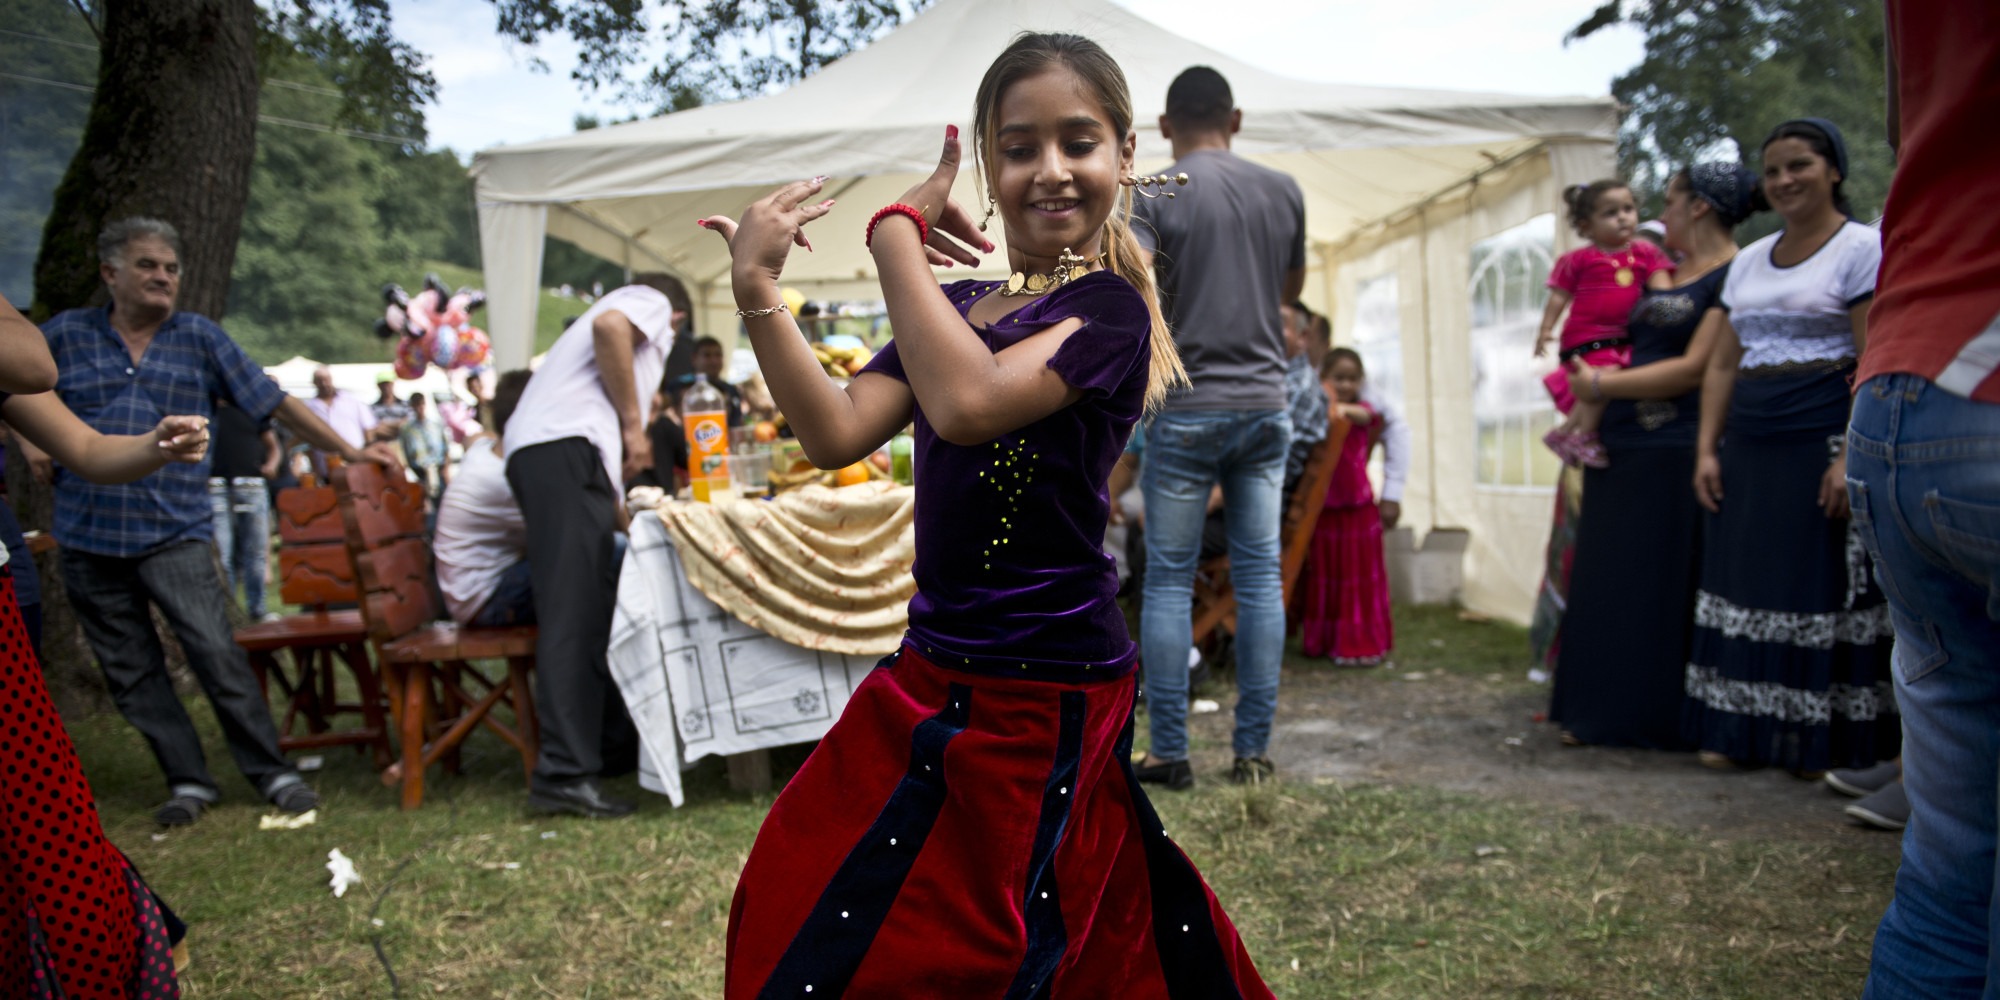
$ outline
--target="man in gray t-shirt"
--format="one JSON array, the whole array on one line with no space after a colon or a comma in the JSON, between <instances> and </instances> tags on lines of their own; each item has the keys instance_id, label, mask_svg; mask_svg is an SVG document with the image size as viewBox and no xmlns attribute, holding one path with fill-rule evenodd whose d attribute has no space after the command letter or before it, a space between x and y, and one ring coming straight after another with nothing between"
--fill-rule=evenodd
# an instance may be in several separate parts
<instances>
[{"instance_id":1,"label":"man in gray t-shirt","mask_svg":"<svg viewBox=\"0 0 2000 1000\"><path fill-rule=\"evenodd\" d=\"M1149 754L1136 769L1140 779L1183 789L1193 784L1185 733L1193 577L1211 488L1222 485L1232 581L1237 597L1237 699L1232 781L1267 781L1274 773L1266 752L1276 700L1285 626L1279 563L1282 492L1291 430L1284 381L1286 364L1281 305L1296 298L1304 284L1305 241L1303 195L1292 178L1238 158L1228 148L1242 121L1226 80L1212 68L1197 66L1184 71L1169 88L1160 130L1173 146L1176 162L1168 171L1191 177L1173 198L1139 200L1133 230L1152 258L1166 315L1193 386L1171 396L1149 430L1141 482L1145 499L1146 571L1140 635L1151 735Z\"/></svg>"}]
</instances>

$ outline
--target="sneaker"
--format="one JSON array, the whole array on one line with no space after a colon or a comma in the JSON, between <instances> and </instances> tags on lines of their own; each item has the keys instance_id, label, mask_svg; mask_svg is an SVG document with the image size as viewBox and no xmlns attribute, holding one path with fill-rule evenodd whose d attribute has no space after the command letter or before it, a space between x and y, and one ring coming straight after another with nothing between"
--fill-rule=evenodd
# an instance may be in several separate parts
<instances>
[{"instance_id":1,"label":"sneaker","mask_svg":"<svg viewBox=\"0 0 2000 1000\"><path fill-rule=\"evenodd\" d=\"M1231 775L1231 781L1236 784L1258 785L1275 782L1275 766L1266 756L1245 758L1240 757L1235 760Z\"/></svg>"},{"instance_id":2,"label":"sneaker","mask_svg":"<svg viewBox=\"0 0 2000 1000\"><path fill-rule=\"evenodd\" d=\"M1855 798L1864 798L1900 780L1900 764L1892 760L1864 769L1837 769L1828 771L1824 779L1828 786L1841 794Z\"/></svg>"},{"instance_id":3,"label":"sneaker","mask_svg":"<svg viewBox=\"0 0 2000 1000\"><path fill-rule=\"evenodd\" d=\"M1844 810L1846 814L1872 827L1892 831L1901 831L1906 827L1910 814L1910 806L1903 783L1898 779L1868 796L1848 805Z\"/></svg>"},{"instance_id":4,"label":"sneaker","mask_svg":"<svg viewBox=\"0 0 2000 1000\"><path fill-rule=\"evenodd\" d=\"M191 796L179 795L171 798L155 810L154 819L157 824L164 827L178 827L194 824L202 815L208 806L207 801Z\"/></svg>"},{"instance_id":5,"label":"sneaker","mask_svg":"<svg viewBox=\"0 0 2000 1000\"><path fill-rule=\"evenodd\" d=\"M1147 783L1160 784L1172 790L1185 790L1194 786L1194 777L1190 761L1185 759L1177 761L1167 762L1148 766L1141 763L1133 765L1133 772L1138 781Z\"/></svg>"},{"instance_id":6,"label":"sneaker","mask_svg":"<svg viewBox=\"0 0 2000 1000\"><path fill-rule=\"evenodd\" d=\"M321 804L321 797L312 789L301 781L286 785L271 795L271 801L280 811L290 814L299 815L316 808Z\"/></svg>"}]
</instances>

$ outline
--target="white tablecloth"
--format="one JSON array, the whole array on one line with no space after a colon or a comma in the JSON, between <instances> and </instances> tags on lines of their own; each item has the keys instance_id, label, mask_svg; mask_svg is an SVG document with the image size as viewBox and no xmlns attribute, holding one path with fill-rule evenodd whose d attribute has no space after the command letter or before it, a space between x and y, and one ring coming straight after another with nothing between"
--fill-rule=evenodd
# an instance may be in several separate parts
<instances>
[{"instance_id":1,"label":"white tablecloth","mask_svg":"<svg viewBox=\"0 0 2000 1000\"><path fill-rule=\"evenodd\" d=\"M640 515L631 524L631 544L622 567L609 653L609 667L643 741L639 781L644 788L667 795L676 807L683 803L680 772L705 755L724 755L816 740L825 734L878 657L815 651L785 643L746 626L688 583L678 555L663 525L654 516Z\"/></svg>"}]
</instances>

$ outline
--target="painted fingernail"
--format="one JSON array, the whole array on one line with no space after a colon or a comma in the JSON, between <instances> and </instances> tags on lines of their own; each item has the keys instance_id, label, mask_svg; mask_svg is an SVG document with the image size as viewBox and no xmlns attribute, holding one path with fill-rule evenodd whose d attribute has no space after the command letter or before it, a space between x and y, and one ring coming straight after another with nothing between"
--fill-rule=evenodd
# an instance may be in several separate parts
<instances>
[{"instance_id":1,"label":"painted fingernail","mask_svg":"<svg viewBox=\"0 0 2000 1000\"><path fill-rule=\"evenodd\" d=\"M827 179L827 175L817 175L812 180L813 185L822 185Z\"/></svg>"},{"instance_id":2,"label":"painted fingernail","mask_svg":"<svg viewBox=\"0 0 2000 1000\"><path fill-rule=\"evenodd\" d=\"M695 223L698 227L706 229L709 228L709 222L705 219L698 219Z\"/></svg>"},{"instance_id":3,"label":"painted fingernail","mask_svg":"<svg viewBox=\"0 0 2000 1000\"><path fill-rule=\"evenodd\" d=\"M983 248L986 253L994 252L997 246L990 241L986 241Z\"/></svg>"},{"instance_id":4,"label":"painted fingernail","mask_svg":"<svg viewBox=\"0 0 2000 1000\"><path fill-rule=\"evenodd\" d=\"M823 201L819 206L824 209L832 207L835 203L835 199L830 199Z\"/></svg>"},{"instance_id":5,"label":"painted fingernail","mask_svg":"<svg viewBox=\"0 0 2000 1000\"><path fill-rule=\"evenodd\" d=\"M956 125L947 125L947 137L948 141L954 141L958 139L959 131Z\"/></svg>"}]
</instances>

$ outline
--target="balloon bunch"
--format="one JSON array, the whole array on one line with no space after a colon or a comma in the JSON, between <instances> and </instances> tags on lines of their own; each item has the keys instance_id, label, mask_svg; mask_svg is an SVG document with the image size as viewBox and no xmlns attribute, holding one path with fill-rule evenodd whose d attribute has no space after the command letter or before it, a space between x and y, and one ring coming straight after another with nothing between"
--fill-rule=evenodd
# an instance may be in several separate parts
<instances>
[{"instance_id":1,"label":"balloon bunch","mask_svg":"<svg viewBox=\"0 0 2000 1000\"><path fill-rule=\"evenodd\" d=\"M448 370L459 368L483 370L491 349L486 331L470 323L470 313L482 307L486 298L480 290L465 287L455 293L435 274L428 274L420 291L413 296L393 282L383 288L385 316L376 323L375 331L382 339L399 339L395 351L395 372L399 378L409 380L421 377L430 364Z\"/></svg>"}]
</instances>

